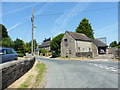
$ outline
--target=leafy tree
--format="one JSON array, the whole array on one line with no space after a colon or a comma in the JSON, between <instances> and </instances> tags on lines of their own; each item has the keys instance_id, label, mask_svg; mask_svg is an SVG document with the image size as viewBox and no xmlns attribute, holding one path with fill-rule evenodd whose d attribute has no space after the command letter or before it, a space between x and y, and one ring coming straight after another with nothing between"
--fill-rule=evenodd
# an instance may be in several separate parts
<instances>
[{"instance_id":1,"label":"leafy tree","mask_svg":"<svg viewBox=\"0 0 120 90\"><path fill-rule=\"evenodd\" d=\"M31 43L32 41L26 43L26 48L25 52L26 52L30 53L31 51ZM34 47L35 50L37 47L37 42L35 38L33 41Z\"/></svg>"},{"instance_id":2,"label":"leafy tree","mask_svg":"<svg viewBox=\"0 0 120 90\"><path fill-rule=\"evenodd\" d=\"M2 40L0 42L1 44L2 42L2 47L14 48L13 47L14 44L10 37L6 37L2 38Z\"/></svg>"},{"instance_id":3,"label":"leafy tree","mask_svg":"<svg viewBox=\"0 0 120 90\"><path fill-rule=\"evenodd\" d=\"M80 22L80 23L76 30L77 33L82 33L86 35L88 37L94 39L94 33L90 23L89 24L89 20L85 18Z\"/></svg>"},{"instance_id":4,"label":"leafy tree","mask_svg":"<svg viewBox=\"0 0 120 90\"><path fill-rule=\"evenodd\" d=\"M116 47L117 45L117 41L112 41L114 42L111 42L109 46L112 47Z\"/></svg>"},{"instance_id":5,"label":"leafy tree","mask_svg":"<svg viewBox=\"0 0 120 90\"><path fill-rule=\"evenodd\" d=\"M117 48L120 48L120 42L118 42Z\"/></svg>"},{"instance_id":6,"label":"leafy tree","mask_svg":"<svg viewBox=\"0 0 120 90\"><path fill-rule=\"evenodd\" d=\"M14 44L10 37L8 35L7 29L4 25L0 24L0 46L4 47L13 48L13 44Z\"/></svg>"},{"instance_id":7,"label":"leafy tree","mask_svg":"<svg viewBox=\"0 0 120 90\"><path fill-rule=\"evenodd\" d=\"M26 45L24 41L17 38L14 42L14 48L16 51L20 51L21 53L25 53Z\"/></svg>"},{"instance_id":8,"label":"leafy tree","mask_svg":"<svg viewBox=\"0 0 120 90\"><path fill-rule=\"evenodd\" d=\"M47 50L45 49L40 49L40 51L39 49L40 53L44 54L43 55L44 57L45 53L47 53Z\"/></svg>"},{"instance_id":9,"label":"leafy tree","mask_svg":"<svg viewBox=\"0 0 120 90\"><path fill-rule=\"evenodd\" d=\"M58 35L52 39L51 43L50 41L50 46L51 50L55 52L55 54L60 54L60 46L62 38L64 35L65 34L60 34Z\"/></svg>"},{"instance_id":10,"label":"leafy tree","mask_svg":"<svg viewBox=\"0 0 120 90\"><path fill-rule=\"evenodd\" d=\"M33 40L34 47L36 50L37 46L37 42L36 39ZM31 47L31 42L33 41L30 41L29 44Z\"/></svg>"},{"instance_id":11,"label":"leafy tree","mask_svg":"<svg viewBox=\"0 0 120 90\"><path fill-rule=\"evenodd\" d=\"M31 43L29 42L26 43L26 48L25 52L26 52L30 53L31 51Z\"/></svg>"},{"instance_id":12,"label":"leafy tree","mask_svg":"<svg viewBox=\"0 0 120 90\"><path fill-rule=\"evenodd\" d=\"M4 25L0 24L0 36L2 36L2 37L1 39L0 37L0 41L2 38L8 37L9 37L8 34L7 29Z\"/></svg>"}]
</instances>

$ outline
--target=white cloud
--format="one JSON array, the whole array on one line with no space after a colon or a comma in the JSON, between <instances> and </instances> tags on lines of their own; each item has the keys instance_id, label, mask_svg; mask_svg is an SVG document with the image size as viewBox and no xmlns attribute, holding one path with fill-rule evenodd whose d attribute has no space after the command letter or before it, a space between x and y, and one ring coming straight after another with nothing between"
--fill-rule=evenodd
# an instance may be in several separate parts
<instances>
[{"instance_id":1,"label":"white cloud","mask_svg":"<svg viewBox=\"0 0 120 90\"><path fill-rule=\"evenodd\" d=\"M65 10L64 14L60 16L60 17L55 20L55 24L52 29L51 31L54 35L58 34L59 31L61 34L62 31L61 30L65 29L66 26L70 20L79 14L87 8L88 4L89 3L83 4L84 3L79 3L77 4L73 7L73 8L69 10Z\"/></svg>"},{"instance_id":2,"label":"white cloud","mask_svg":"<svg viewBox=\"0 0 120 90\"><path fill-rule=\"evenodd\" d=\"M9 31L19 26L20 25L22 24L18 23L13 26L7 29Z\"/></svg>"}]
</instances>

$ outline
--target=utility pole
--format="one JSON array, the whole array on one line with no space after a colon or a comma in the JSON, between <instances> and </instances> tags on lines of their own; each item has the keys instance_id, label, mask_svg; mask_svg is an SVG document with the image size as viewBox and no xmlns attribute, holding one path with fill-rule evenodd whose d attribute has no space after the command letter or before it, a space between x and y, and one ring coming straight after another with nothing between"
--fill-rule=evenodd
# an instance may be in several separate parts
<instances>
[{"instance_id":1,"label":"utility pole","mask_svg":"<svg viewBox=\"0 0 120 90\"><path fill-rule=\"evenodd\" d=\"M31 47L31 51L32 57L34 54L33 50L34 48L34 44L33 46L34 40L33 42L34 38L34 8L32 8L32 15L31 19L32 25L32 38Z\"/></svg>"}]
</instances>

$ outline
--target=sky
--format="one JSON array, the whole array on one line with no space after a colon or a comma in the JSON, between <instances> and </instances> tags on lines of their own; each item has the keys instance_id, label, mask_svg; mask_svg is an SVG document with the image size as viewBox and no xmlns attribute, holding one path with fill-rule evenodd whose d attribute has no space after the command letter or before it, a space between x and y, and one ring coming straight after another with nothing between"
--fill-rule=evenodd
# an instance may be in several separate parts
<instances>
[{"instance_id":1,"label":"sky","mask_svg":"<svg viewBox=\"0 0 120 90\"><path fill-rule=\"evenodd\" d=\"M9 36L14 40L17 38L24 40L25 42L29 42L31 39L32 27L31 22L32 8L34 8L34 12L35 18L34 23L36 27L35 29L34 36L38 43L40 43L46 38L52 37L52 38L61 33L65 33L65 31L70 31L75 32L76 29L80 22L83 18L87 18L91 24L93 31L94 29L94 34L95 38L107 37L107 44L108 44L115 40L117 41L118 39L118 3L116 2L2 2L2 24L7 28Z\"/></svg>"}]
</instances>

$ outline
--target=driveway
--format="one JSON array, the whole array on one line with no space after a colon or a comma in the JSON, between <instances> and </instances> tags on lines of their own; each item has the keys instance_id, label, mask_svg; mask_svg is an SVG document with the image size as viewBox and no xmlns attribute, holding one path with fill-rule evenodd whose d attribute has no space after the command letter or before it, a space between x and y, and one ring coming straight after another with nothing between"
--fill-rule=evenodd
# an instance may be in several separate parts
<instances>
[{"instance_id":1,"label":"driveway","mask_svg":"<svg viewBox=\"0 0 120 90\"><path fill-rule=\"evenodd\" d=\"M35 58L38 60L44 62L47 66L47 71L45 76L46 82L46 88L118 88L118 62L114 62L106 61L108 62L98 61L93 61L85 60L87 61L70 60L64 60L50 59L38 57Z\"/></svg>"}]
</instances>

